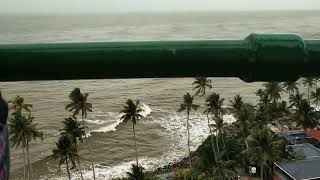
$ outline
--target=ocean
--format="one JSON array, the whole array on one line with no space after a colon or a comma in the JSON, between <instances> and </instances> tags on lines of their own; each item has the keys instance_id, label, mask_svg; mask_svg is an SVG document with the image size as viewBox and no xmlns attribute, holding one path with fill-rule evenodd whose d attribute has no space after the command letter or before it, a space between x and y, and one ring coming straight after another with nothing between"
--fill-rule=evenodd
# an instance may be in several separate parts
<instances>
[{"instance_id":1,"label":"ocean","mask_svg":"<svg viewBox=\"0 0 320 180\"><path fill-rule=\"evenodd\" d=\"M177 112L183 95L192 91L193 78L180 78L178 79L135 79L101 80L53 81L13 82L0 82L0 89L4 97L8 100L16 95L20 95L24 97L27 103L31 103L34 107L33 114L40 130L44 133L44 140L31 143L30 147L31 157L35 179L66 179L66 174L63 168L59 172L57 163L46 161L57 141L59 131L62 127L62 121L70 115L64 108L69 101L68 95L74 88L79 87L84 92L90 93L88 101L93 104L93 112L84 120L89 128L89 140L94 156L90 156L86 148L82 146L80 152L86 179L92 179L90 167L90 160L94 161L97 174L97 179L102 180L123 177L135 159L133 144L132 125L121 123L119 119L119 112L128 98L142 101L146 118L141 119L137 124L136 129L139 160L148 171L183 158L187 154L185 114ZM320 39L320 11L257 11L255 12L197 12L163 13L100 14L38 15L17 15L4 14L0 15L0 43L39 43L62 42L128 41L165 40L242 39L251 33L295 33L306 39ZM220 93L227 105L234 95L240 94L246 102L255 103L257 99L254 93L261 86L262 82L246 83L236 78L212 78L214 87L207 93L214 92ZM191 113L191 149L195 150L208 135L206 120L202 113L203 109ZM11 149L11 179L23 179L23 162L22 149ZM78 172L72 170L72 176L75 180L80 177ZM203 106L203 98L197 98L195 102ZM235 121L231 115L225 118L230 122Z\"/></svg>"}]
</instances>

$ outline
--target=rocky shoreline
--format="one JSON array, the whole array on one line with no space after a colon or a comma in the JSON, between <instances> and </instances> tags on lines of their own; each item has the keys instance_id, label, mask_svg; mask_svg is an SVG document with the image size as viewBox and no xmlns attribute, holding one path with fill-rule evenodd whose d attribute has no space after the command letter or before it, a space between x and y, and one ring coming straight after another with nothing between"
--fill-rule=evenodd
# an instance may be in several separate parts
<instances>
[{"instance_id":1,"label":"rocky shoreline","mask_svg":"<svg viewBox=\"0 0 320 180\"><path fill-rule=\"evenodd\" d=\"M160 167L155 170L150 172L151 174L156 175L160 174L169 173L173 172L179 169L185 169L189 168L189 164L188 157L184 157L184 158L177 162L170 162L168 165ZM195 151L191 152L192 161L194 162L199 156L198 149Z\"/></svg>"}]
</instances>

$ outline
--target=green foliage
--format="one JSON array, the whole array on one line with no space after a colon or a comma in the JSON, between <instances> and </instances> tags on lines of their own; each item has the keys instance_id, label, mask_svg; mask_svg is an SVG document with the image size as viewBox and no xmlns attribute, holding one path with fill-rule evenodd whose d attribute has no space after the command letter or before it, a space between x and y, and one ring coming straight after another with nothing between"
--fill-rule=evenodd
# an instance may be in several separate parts
<instances>
[{"instance_id":1,"label":"green foliage","mask_svg":"<svg viewBox=\"0 0 320 180\"><path fill-rule=\"evenodd\" d=\"M300 103L303 99L303 95L305 94L300 94L298 90L296 93L297 94L291 94L289 98L289 100L290 104L291 102L290 107L296 107L300 106Z\"/></svg>"},{"instance_id":2,"label":"green foliage","mask_svg":"<svg viewBox=\"0 0 320 180\"><path fill-rule=\"evenodd\" d=\"M179 107L178 112L187 111L188 115L189 114L191 110L197 110L199 107L199 105L197 105L193 104L193 99L194 99L188 92L187 94L183 96L183 103L180 104L180 109Z\"/></svg>"},{"instance_id":3,"label":"green foliage","mask_svg":"<svg viewBox=\"0 0 320 180\"><path fill-rule=\"evenodd\" d=\"M211 144L211 138L209 137L199 146L198 151L200 156L197 162L196 161L197 166L195 167L199 172L203 172L208 176L212 176L212 167L216 167L217 165L217 161L216 163L213 156L213 152ZM230 162L241 162L241 153L244 149L245 148L244 143L240 140L242 139L237 139L230 137L226 137L225 140L226 149L228 150L228 154ZM219 157L218 161L228 161L226 155L225 151L222 151L221 155ZM232 166L227 166L232 169L237 165L241 165L238 163L233 163ZM218 148L222 149L224 148L222 144L218 144L221 146ZM215 144L216 142L216 138L212 138ZM219 137L220 141L222 141L222 137Z\"/></svg>"},{"instance_id":4,"label":"green foliage","mask_svg":"<svg viewBox=\"0 0 320 180\"><path fill-rule=\"evenodd\" d=\"M25 116L15 113L17 114L13 114L13 116L10 120L9 125L9 131L11 146L14 147L18 147L21 145L23 148L26 147L27 143L38 138L43 139L43 133L37 130L36 126L38 125L33 123L34 117L30 116Z\"/></svg>"},{"instance_id":5,"label":"green foliage","mask_svg":"<svg viewBox=\"0 0 320 180\"><path fill-rule=\"evenodd\" d=\"M250 162L259 166L261 170L261 176L262 178L265 174L263 171L264 169L269 170L266 172L269 172L273 169L273 162L278 161L279 161L285 158L284 154L283 154L285 150L285 141L284 141L275 135L271 130L267 129L262 129L252 133L246 140L248 147L247 149L243 151L243 155L250 160ZM270 174L266 173L267 178Z\"/></svg>"},{"instance_id":6,"label":"green foliage","mask_svg":"<svg viewBox=\"0 0 320 180\"><path fill-rule=\"evenodd\" d=\"M207 77L199 77L195 78L195 80L192 85L194 85L193 91L196 90L195 95L196 96L204 96L206 94L206 90L207 88L210 89L212 88L211 80L206 78Z\"/></svg>"},{"instance_id":7,"label":"green foliage","mask_svg":"<svg viewBox=\"0 0 320 180\"><path fill-rule=\"evenodd\" d=\"M286 81L288 82L284 82L282 86L283 86L283 90L289 94L290 95L293 93L298 91L298 85L300 84L294 81Z\"/></svg>"},{"instance_id":8,"label":"green foliage","mask_svg":"<svg viewBox=\"0 0 320 180\"><path fill-rule=\"evenodd\" d=\"M209 95L206 100L207 104L206 103L207 107L207 108L205 112L210 113L216 115L221 115L225 113L225 109L223 107L224 98L220 98L220 95L215 93L213 93Z\"/></svg>"},{"instance_id":9,"label":"green foliage","mask_svg":"<svg viewBox=\"0 0 320 180\"><path fill-rule=\"evenodd\" d=\"M52 150L52 154L49 159L50 160L54 160L58 161L59 169L62 164L67 163L65 164L69 163L66 161L70 161L73 165L79 157L77 149L74 143L73 142L73 138L68 135L61 135L59 138L57 144L56 142L56 147ZM69 171L68 166L67 164L67 167L67 171Z\"/></svg>"},{"instance_id":10,"label":"green foliage","mask_svg":"<svg viewBox=\"0 0 320 180\"><path fill-rule=\"evenodd\" d=\"M79 88L75 88L70 94L69 97L71 101L70 103L65 106L65 109L69 111L69 112L73 112L74 117L75 116L79 114L81 111L81 115L82 119L87 117L87 112L92 112L92 104L86 101L89 95L88 93L81 93L80 89Z\"/></svg>"},{"instance_id":11,"label":"green foliage","mask_svg":"<svg viewBox=\"0 0 320 180\"><path fill-rule=\"evenodd\" d=\"M61 131L61 135L66 135L70 136L70 137L76 146L78 141L83 142L83 136L85 136L85 132L84 129L77 120L75 116L70 116L69 118L65 118L64 122L63 120L64 128L59 130Z\"/></svg>"},{"instance_id":12,"label":"green foliage","mask_svg":"<svg viewBox=\"0 0 320 180\"><path fill-rule=\"evenodd\" d=\"M305 131L310 128L311 129L315 128L319 123L320 113L313 108L309 103L307 100L303 99L298 105L294 111L293 116L293 117L297 124L297 127L300 127L304 129L304 131Z\"/></svg>"},{"instance_id":13,"label":"green foliage","mask_svg":"<svg viewBox=\"0 0 320 180\"><path fill-rule=\"evenodd\" d=\"M265 88L264 93L268 98L268 99L277 101L275 100L281 99L281 94L279 94L283 91L280 83L278 82L268 82L263 84Z\"/></svg>"},{"instance_id":14,"label":"green foliage","mask_svg":"<svg viewBox=\"0 0 320 180\"><path fill-rule=\"evenodd\" d=\"M144 171L143 173L144 169L141 165L137 165L133 164L132 163L131 172L126 172L127 175L130 180L144 180L145 178Z\"/></svg>"},{"instance_id":15,"label":"green foliage","mask_svg":"<svg viewBox=\"0 0 320 180\"><path fill-rule=\"evenodd\" d=\"M16 96L7 102L10 104L9 109L13 110L14 111L13 113L17 114L21 114L23 110L30 114L33 107L31 104L27 104L24 102L24 98L20 96Z\"/></svg>"},{"instance_id":16,"label":"green foliage","mask_svg":"<svg viewBox=\"0 0 320 180\"><path fill-rule=\"evenodd\" d=\"M239 94L235 96L234 96L232 101L229 102L231 102L231 106L233 111L231 111L235 114L238 114L242 111L244 103L241 96Z\"/></svg>"},{"instance_id":17,"label":"green foliage","mask_svg":"<svg viewBox=\"0 0 320 180\"><path fill-rule=\"evenodd\" d=\"M142 118L143 116L141 114L143 111L143 109L141 109L139 100L135 101L137 102L135 103L130 99L129 98L126 102L126 105L125 105L123 110L122 110L119 112L124 114L119 118L125 122L127 122L131 120L134 123L132 124L136 124L138 120Z\"/></svg>"},{"instance_id":18,"label":"green foliage","mask_svg":"<svg viewBox=\"0 0 320 180\"><path fill-rule=\"evenodd\" d=\"M316 90L311 92L311 99L313 99L313 101L318 107L320 100L320 88L316 88Z\"/></svg>"},{"instance_id":19,"label":"green foliage","mask_svg":"<svg viewBox=\"0 0 320 180\"><path fill-rule=\"evenodd\" d=\"M234 110L234 115L237 120L235 124L239 127L241 137L245 138L249 135L250 131L254 125L256 118L256 112L254 106L250 105L252 104L244 103L239 110Z\"/></svg>"}]
</instances>

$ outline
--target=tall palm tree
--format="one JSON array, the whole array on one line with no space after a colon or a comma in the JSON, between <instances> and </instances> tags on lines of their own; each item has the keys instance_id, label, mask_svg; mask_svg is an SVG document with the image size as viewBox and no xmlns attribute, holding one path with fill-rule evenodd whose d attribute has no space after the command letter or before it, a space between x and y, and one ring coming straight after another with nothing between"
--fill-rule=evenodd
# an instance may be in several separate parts
<instances>
[{"instance_id":1,"label":"tall palm tree","mask_svg":"<svg viewBox=\"0 0 320 180\"><path fill-rule=\"evenodd\" d=\"M14 114L13 118L10 121L9 126L10 132L9 130L10 136L11 147L19 147L21 144L24 157L24 177L27 172L27 177L29 180L31 176L32 178L32 168L30 159L29 144L32 140L35 140L39 138L43 141L43 136L42 132L38 131L36 127L38 125L33 123L34 117L29 116L27 117L23 116L20 114ZM25 148L27 152L27 165L26 167L25 158Z\"/></svg>"},{"instance_id":2,"label":"tall palm tree","mask_svg":"<svg viewBox=\"0 0 320 180\"><path fill-rule=\"evenodd\" d=\"M234 161L229 160L224 162L221 156L223 155L220 155L220 157L216 164L216 167L213 174L213 179L229 180L237 178L237 173L232 170L232 166L234 163ZM224 153L223 151L222 154Z\"/></svg>"},{"instance_id":3,"label":"tall palm tree","mask_svg":"<svg viewBox=\"0 0 320 180\"><path fill-rule=\"evenodd\" d=\"M9 109L13 110L15 112L13 113L21 114L22 112L22 110L24 110L28 113L30 114L32 110L33 106L30 104L28 104L24 103L24 98L20 96L15 96L15 97L8 101L8 102L10 105Z\"/></svg>"},{"instance_id":4,"label":"tall palm tree","mask_svg":"<svg viewBox=\"0 0 320 180\"><path fill-rule=\"evenodd\" d=\"M320 100L320 88L316 88L316 91L312 91L311 94L311 99L313 99L313 100L316 105L316 107L318 107Z\"/></svg>"},{"instance_id":5,"label":"tall palm tree","mask_svg":"<svg viewBox=\"0 0 320 180\"><path fill-rule=\"evenodd\" d=\"M209 89L213 88L212 87L212 84L210 79L207 79L207 77L199 77L195 78L195 80L192 85L194 85L193 91L196 90L195 96L205 96L206 94L207 87Z\"/></svg>"},{"instance_id":6,"label":"tall palm tree","mask_svg":"<svg viewBox=\"0 0 320 180\"><path fill-rule=\"evenodd\" d=\"M70 98L71 102L65 106L65 109L69 111L69 112L73 112L74 117L75 116L79 114L81 111L82 124L83 128L85 128L85 124L84 119L87 118L87 112L92 112L92 104L87 101L89 94L87 93L81 93L81 91L79 88L75 88L69 95L69 100ZM85 132L85 140L87 147L89 151L90 156L92 156L92 153L90 145L87 138L87 134ZM93 161L91 160L92 169L93 173L93 179L95 180L96 175L95 174L95 169Z\"/></svg>"},{"instance_id":7,"label":"tall palm tree","mask_svg":"<svg viewBox=\"0 0 320 180\"><path fill-rule=\"evenodd\" d=\"M183 96L183 103L180 104L180 109L179 107L178 112L186 111L187 113L187 134L188 138L187 142L188 148L189 164L191 170L192 164L191 157L190 144L190 140L189 123L189 116L191 111L193 110L197 110L199 106L200 105L197 105L193 104L193 98L188 92L187 94Z\"/></svg>"},{"instance_id":8,"label":"tall palm tree","mask_svg":"<svg viewBox=\"0 0 320 180\"><path fill-rule=\"evenodd\" d=\"M88 111L89 112L92 112L92 104L87 101L89 94L87 93L81 93L80 89L79 88L75 88L70 94L69 97L71 101L70 103L65 106L65 109L70 112L73 112L74 117L75 116L79 114L81 111L81 115L83 126L85 125L84 120L87 116Z\"/></svg>"},{"instance_id":9,"label":"tall palm tree","mask_svg":"<svg viewBox=\"0 0 320 180\"><path fill-rule=\"evenodd\" d=\"M144 171L143 173L144 168L142 166L133 164L132 163L131 172L126 172L127 176L128 174L129 180L144 180L145 178Z\"/></svg>"},{"instance_id":10,"label":"tall palm tree","mask_svg":"<svg viewBox=\"0 0 320 180\"><path fill-rule=\"evenodd\" d=\"M221 156L219 144L219 138L221 138L222 139L224 148L227 148L226 147L224 141L225 130L227 129L228 125L225 121L224 123L223 117L220 115L216 115L218 116L214 116L213 119L215 123L211 125L212 127L213 132L216 133L216 144L218 152L218 155ZM225 154L226 152L227 159L229 159L228 156L227 150L225 149Z\"/></svg>"},{"instance_id":11,"label":"tall palm tree","mask_svg":"<svg viewBox=\"0 0 320 180\"><path fill-rule=\"evenodd\" d=\"M255 118L255 111L254 106L249 104L245 103L238 112L234 114L235 118L237 119L236 123L238 124L240 128L240 132L243 137L245 138L249 135L250 131L251 123Z\"/></svg>"},{"instance_id":12,"label":"tall palm tree","mask_svg":"<svg viewBox=\"0 0 320 180\"><path fill-rule=\"evenodd\" d=\"M255 132L250 135L246 140L248 147L244 152L244 153L251 161L255 161L260 167L260 174L261 178L259 179L263 180L265 176L264 175L264 169L269 166L275 161L280 159L281 157L280 156L282 151L283 145L282 147L283 141L278 139L276 135L268 129L263 129Z\"/></svg>"},{"instance_id":13,"label":"tall palm tree","mask_svg":"<svg viewBox=\"0 0 320 180\"><path fill-rule=\"evenodd\" d=\"M195 86L193 89L194 90L196 90L195 96L203 96L204 98L204 103L206 106L206 90L207 88L210 89L212 88L211 80L206 78L207 77L197 77L199 78L195 78L195 80L192 85L196 85ZM210 119L208 113L208 111L203 112L206 114L207 119L207 123L210 135L212 148L214 154L214 158L215 162L217 160L214 145L212 131L210 125Z\"/></svg>"},{"instance_id":14,"label":"tall palm tree","mask_svg":"<svg viewBox=\"0 0 320 180\"><path fill-rule=\"evenodd\" d=\"M78 141L81 142L83 142L82 136L83 138L85 135L85 131L84 129L77 120L75 116L70 116L69 118L65 118L64 122L63 120L64 128L60 130L61 132L60 136L61 135L68 135L71 139L74 144L74 145L78 152ZM80 158L78 155L78 159L77 159L79 167L81 178L82 180L83 178L83 176L81 164Z\"/></svg>"},{"instance_id":15,"label":"tall palm tree","mask_svg":"<svg viewBox=\"0 0 320 180\"><path fill-rule=\"evenodd\" d=\"M235 96L234 95L233 100L230 101L231 103L232 108L235 114L236 113L237 113L241 111L243 107L244 103L241 96L239 94Z\"/></svg>"},{"instance_id":16,"label":"tall palm tree","mask_svg":"<svg viewBox=\"0 0 320 180\"><path fill-rule=\"evenodd\" d=\"M308 101L310 104L310 88L312 88L312 87L317 85L317 79L315 78L307 77L309 78L304 78L302 83L303 83L304 86L307 86L307 91Z\"/></svg>"},{"instance_id":17,"label":"tall palm tree","mask_svg":"<svg viewBox=\"0 0 320 180\"><path fill-rule=\"evenodd\" d=\"M69 165L69 161L73 164L75 164L76 159L78 159L78 153L76 147L75 147L72 139L67 135L61 135L56 144L56 148L52 150L52 155L50 156L50 160L57 160L60 168L62 164L66 163L66 168L69 180L71 180L71 177Z\"/></svg>"},{"instance_id":18,"label":"tall palm tree","mask_svg":"<svg viewBox=\"0 0 320 180\"><path fill-rule=\"evenodd\" d=\"M143 117L141 113L143 112L143 110L140 106L140 103L138 99L135 104L131 99L129 99L126 101L126 105L125 105L123 110L120 111L120 113L124 113L123 114L120 119L124 121L122 122L128 123L126 122L131 121L132 123L132 129L134 138L134 142L136 157L136 165L139 166L138 159L138 153L137 149L136 140L135 126L138 120L139 120Z\"/></svg>"},{"instance_id":19,"label":"tall palm tree","mask_svg":"<svg viewBox=\"0 0 320 180\"><path fill-rule=\"evenodd\" d=\"M220 98L220 95L215 93L213 93L209 95L206 100L207 104L206 103L207 107L206 112L209 113L213 114L214 118L220 116L221 116L225 113L225 109L223 107L224 98ZM218 146L217 143L218 143L216 140L217 151L216 160L219 155L220 155L220 151ZM210 126L212 127L212 132L215 132L214 127ZM216 138L218 138L217 134L216 133Z\"/></svg>"},{"instance_id":20,"label":"tall palm tree","mask_svg":"<svg viewBox=\"0 0 320 180\"><path fill-rule=\"evenodd\" d=\"M303 99L299 105L296 109L293 116L297 124L297 127L302 127L305 133L306 133L307 129L312 129L319 125L319 121L320 115L318 111L314 111L316 110L312 107L310 105L307 100Z\"/></svg>"},{"instance_id":21,"label":"tall palm tree","mask_svg":"<svg viewBox=\"0 0 320 180\"><path fill-rule=\"evenodd\" d=\"M300 84L294 81L286 81L288 82L284 82L283 85L283 90L289 94L289 98L293 93L298 91L298 85Z\"/></svg>"},{"instance_id":22,"label":"tall palm tree","mask_svg":"<svg viewBox=\"0 0 320 180\"><path fill-rule=\"evenodd\" d=\"M211 113L216 116L219 115L223 114L225 113L225 109L223 107L224 98L220 98L220 95L215 93L210 94L207 98L206 103L207 101L207 107L206 111L209 113Z\"/></svg>"},{"instance_id":23,"label":"tall palm tree","mask_svg":"<svg viewBox=\"0 0 320 180\"><path fill-rule=\"evenodd\" d=\"M282 92L282 88L280 83L278 82L267 82L269 83L264 83L263 85L265 88L264 93L265 91L265 93L271 100L275 101L279 99L281 99L281 95L280 93Z\"/></svg>"},{"instance_id":24,"label":"tall palm tree","mask_svg":"<svg viewBox=\"0 0 320 180\"><path fill-rule=\"evenodd\" d=\"M296 93L297 94L293 94L289 97L290 107L295 106L293 107L298 107L303 99L303 95L305 94L300 94L298 90Z\"/></svg>"},{"instance_id":25,"label":"tall palm tree","mask_svg":"<svg viewBox=\"0 0 320 180\"><path fill-rule=\"evenodd\" d=\"M266 106L269 102L270 104L270 99L268 95L266 94L265 90L260 89L255 93L258 97L259 96L260 105Z\"/></svg>"}]
</instances>

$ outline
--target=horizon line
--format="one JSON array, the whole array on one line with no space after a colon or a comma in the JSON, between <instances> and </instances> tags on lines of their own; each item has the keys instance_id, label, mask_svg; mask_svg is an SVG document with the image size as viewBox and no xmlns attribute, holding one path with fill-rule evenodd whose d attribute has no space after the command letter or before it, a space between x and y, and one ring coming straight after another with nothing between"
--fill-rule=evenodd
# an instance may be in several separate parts
<instances>
[{"instance_id":1,"label":"horizon line","mask_svg":"<svg viewBox=\"0 0 320 180\"><path fill-rule=\"evenodd\" d=\"M131 14L153 14L151 13L158 14L165 14L186 13L211 13L232 12L283 12L288 11L286 12L306 11L310 12L315 11L320 11L320 9L255 9L239 10L233 9L235 10L228 10L222 9L224 10L179 10L175 11L171 10L165 11L134 11L120 12L122 11L116 12L0 12L0 15L81 15L110 14L120 15Z\"/></svg>"}]
</instances>

